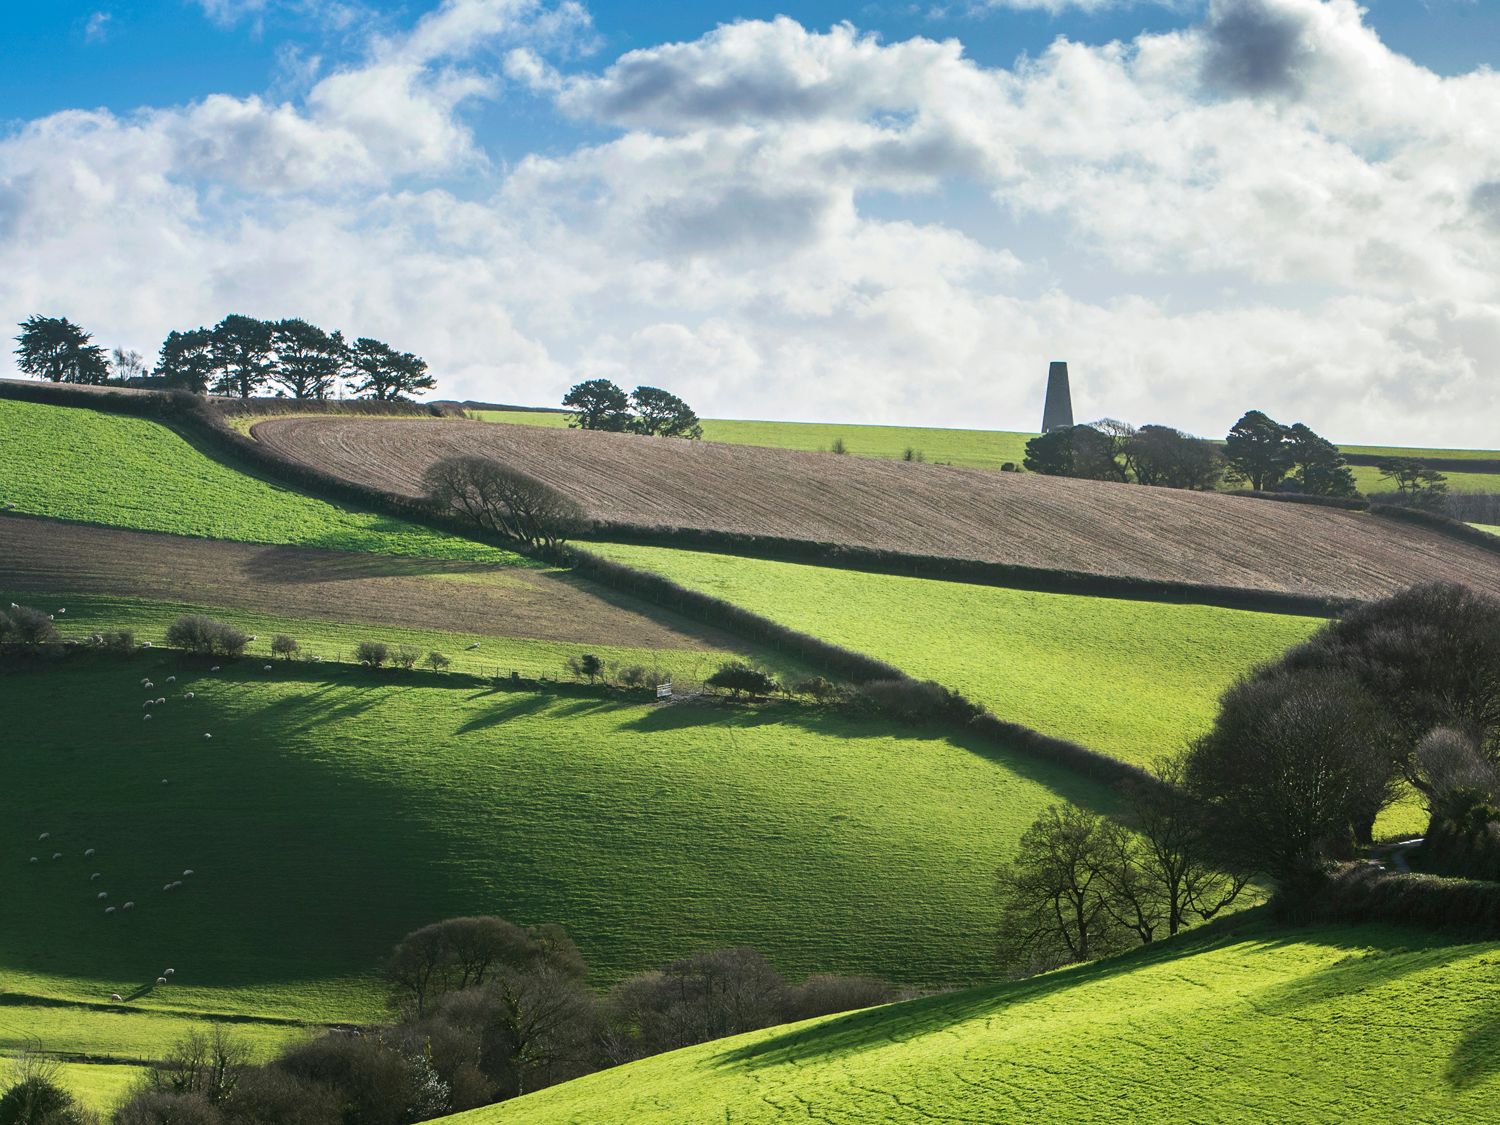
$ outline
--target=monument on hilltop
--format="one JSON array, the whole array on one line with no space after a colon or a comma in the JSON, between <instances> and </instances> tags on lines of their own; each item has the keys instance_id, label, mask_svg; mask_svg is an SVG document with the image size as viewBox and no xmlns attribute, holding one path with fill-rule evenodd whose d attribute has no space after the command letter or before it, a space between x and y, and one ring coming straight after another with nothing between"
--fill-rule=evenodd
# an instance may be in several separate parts
<instances>
[{"instance_id":1,"label":"monument on hilltop","mask_svg":"<svg viewBox=\"0 0 1500 1125\"><path fill-rule=\"evenodd\" d=\"M1068 429L1074 425L1067 361L1053 361L1050 365L1041 432L1046 433L1059 429Z\"/></svg>"}]
</instances>

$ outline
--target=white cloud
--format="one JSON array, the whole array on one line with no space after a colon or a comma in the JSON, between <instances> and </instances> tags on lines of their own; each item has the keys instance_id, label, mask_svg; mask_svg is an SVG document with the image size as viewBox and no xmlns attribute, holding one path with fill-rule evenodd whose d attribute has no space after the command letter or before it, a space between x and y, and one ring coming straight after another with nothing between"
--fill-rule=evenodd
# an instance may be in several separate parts
<instances>
[{"instance_id":1,"label":"white cloud","mask_svg":"<svg viewBox=\"0 0 1500 1125\"><path fill-rule=\"evenodd\" d=\"M84 23L84 41L91 44L105 42L109 36L112 13L105 11L93 11Z\"/></svg>"},{"instance_id":2,"label":"white cloud","mask_svg":"<svg viewBox=\"0 0 1500 1125\"><path fill-rule=\"evenodd\" d=\"M1097 47L1062 41L1012 70L979 67L953 42L886 43L843 25L817 35L788 20L728 25L694 42L636 50L596 73L562 74L542 53L591 34L583 11L507 0L448 0L403 36L378 41L363 64L324 76L294 103L212 96L190 106L120 118L98 113L54 114L0 141L0 254L20 267L0 276L0 304L13 318L55 309L95 327L104 341L151 349L166 330L238 312L306 316L422 352L454 395L545 403L589 373L673 386L704 413L1032 427L1047 359L1072 360L1080 415L1115 415L1218 432L1251 404L1343 438L1487 443L1500 400L1491 375L1500 358L1500 77L1486 71L1442 79L1384 48L1350 0L1214 0L1204 20L1187 30ZM463 119L474 98L503 96L505 81L554 97L564 113L613 139L497 166ZM462 198L441 184L456 169L470 173Z\"/></svg>"}]
</instances>

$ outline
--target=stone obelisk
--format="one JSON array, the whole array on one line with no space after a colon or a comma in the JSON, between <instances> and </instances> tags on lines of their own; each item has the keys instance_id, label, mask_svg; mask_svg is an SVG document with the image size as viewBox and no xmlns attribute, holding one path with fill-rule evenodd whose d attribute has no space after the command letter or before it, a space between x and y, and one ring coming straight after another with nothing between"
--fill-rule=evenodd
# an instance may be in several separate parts
<instances>
[{"instance_id":1,"label":"stone obelisk","mask_svg":"<svg viewBox=\"0 0 1500 1125\"><path fill-rule=\"evenodd\" d=\"M1046 433L1054 430L1070 428L1074 425L1069 380L1068 367L1066 361L1053 361L1050 365L1041 432Z\"/></svg>"}]
</instances>

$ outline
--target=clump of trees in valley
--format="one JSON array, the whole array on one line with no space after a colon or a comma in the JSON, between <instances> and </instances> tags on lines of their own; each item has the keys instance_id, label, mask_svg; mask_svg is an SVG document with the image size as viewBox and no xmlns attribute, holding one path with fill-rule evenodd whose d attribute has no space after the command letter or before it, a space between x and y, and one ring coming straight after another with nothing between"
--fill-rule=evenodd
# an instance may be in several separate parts
<instances>
[{"instance_id":1,"label":"clump of trees in valley","mask_svg":"<svg viewBox=\"0 0 1500 1125\"><path fill-rule=\"evenodd\" d=\"M170 332L160 348L155 368L148 375L144 358L137 352L115 347L110 359L86 331L64 318L33 316L22 323L16 351L19 369L24 373L61 383L144 386L245 398L266 394L300 400L324 400L343 394L380 401L401 401L437 386L423 359L366 336L348 343L340 331L329 332L299 317L270 321L232 313L213 326Z\"/></svg>"},{"instance_id":2,"label":"clump of trees in valley","mask_svg":"<svg viewBox=\"0 0 1500 1125\"><path fill-rule=\"evenodd\" d=\"M1288 490L1310 495L1337 497L1355 497L1358 493L1352 472L1337 447L1300 422L1287 427L1259 411L1251 410L1241 417L1230 430L1225 442L1225 454L1231 479L1247 483L1256 491Z\"/></svg>"},{"instance_id":3,"label":"clump of trees in valley","mask_svg":"<svg viewBox=\"0 0 1500 1125\"><path fill-rule=\"evenodd\" d=\"M679 397L659 388L641 385L628 395L617 385L606 379L599 378L578 383L563 397L562 405L574 412L570 424L575 428L656 436L698 439L703 435L701 423L695 412Z\"/></svg>"},{"instance_id":4,"label":"clump of trees in valley","mask_svg":"<svg viewBox=\"0 0 1500 1125\"><path fill-rule=\"evenodd\" d=\"M245 1047L222 1024L181 1041L149 1072L113 1119L120 1125L184 1122L201 1125L404 1125L499 1102L597 1070L727 1035L900 999L901 989L875 978L820 975L792 984L753 948L724 949L696 954L634 976L601 993L589 986L587 964L569 935L558 925L523 926L499 917L464 917L424 926L399 942L385 965L394 1022L357 1033L331 1032L288 1049L269 1063L252 1065Z\"/></svg>"}]
</instances>

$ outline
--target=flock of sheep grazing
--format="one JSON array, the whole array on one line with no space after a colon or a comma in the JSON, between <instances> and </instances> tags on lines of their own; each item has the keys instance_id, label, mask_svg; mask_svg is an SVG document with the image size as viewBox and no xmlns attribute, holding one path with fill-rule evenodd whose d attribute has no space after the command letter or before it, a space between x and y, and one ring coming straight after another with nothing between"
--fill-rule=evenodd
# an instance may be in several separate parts
<instances>
[{"instance_id":1,"label":"flock of sheep grazing","mask_svg":"<svg viewBox=\"0 0 1500 1125\"><path fill-rule=\"evenodd\" d=\"M107 916L136 909L135 900L126 901L118 907L108 903L110 892L102 889L95 896L95 904L103 904L103 913ZM166 695L147 697L143 704L144 720L151 720L155 709L166 706L168 699ZM162 889L164 893L173 892L184 886L184 881L194 876L194 869L188 868L181 871L181 876L165 883ZM175 975L175 968L166 968L155 980L156 986L165 986ZM148 676L141 679L141 688L146 691L153 691L157 686ZM93 859L97 853L95 847L88 847L81 853L85 860ZM182 701L189 702L195 700L195 692L187 691L178 696ZM41 831L37 842L48 842L51 838L51 831ZM94 882L102 878L102 871L93 871L89 876L89 881ZM63 860L65 856L60 850L51 853L51 861ZM123 1002L122 995L113 992L110 996L111 1002ZM164 685L176 685L176 675L166 677ZM39 864L42 856L31 855L30 864ZM64 614L67 610L59 608L54 616ZM204 739L211 739L211 732L204 732ZM211 671L218 672L221 668L215 665ZM168 779L162 778L162 784L168 784Z\"/></svg>"}]
</instances>

